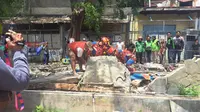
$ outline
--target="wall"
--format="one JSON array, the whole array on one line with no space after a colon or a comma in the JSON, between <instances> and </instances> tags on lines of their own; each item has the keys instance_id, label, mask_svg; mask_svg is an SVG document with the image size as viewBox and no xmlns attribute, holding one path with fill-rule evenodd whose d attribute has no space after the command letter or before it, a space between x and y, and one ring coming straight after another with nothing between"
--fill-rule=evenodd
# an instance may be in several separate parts
<instances>
[{"instance_id":1,"label":"wall","mask_svg":"<svg viewBox=\"0 0 200 112\"><path fill-rule=\"evenodd\" d=\"M30 13L33 15L71 15L72 11L71 8L71 4L70 0L29 0L30 2L30 4L27 3L28 7L32 7L30 9ZM110 7L106 7L103 15L108 16L113 15L114 13L114 8ZM132 10L130 9L132 8L123 8L125 9L121 9L123 10L125 14L130 14Z\"/></svg>"},{"instance_id":2,"label":"wall","mask_svg":"<svg viewBox=\"0 0 200 112\"><path fill-rule=\"evenodd\" d=\"M195 28L195 22L190 20L188 17L188 15L184 14L180 15L174 14L151 14L152 20L154 21L150 21L148 16L147 16L140 14L139 16L135 17L133 22L132 23L133 27L132 25L131 29L133 33L132 34L133 41L134 40L138 39L136 38L143 34L143 26L146 25L176 25L176 30L182 31L183 30L189 28ZM191 14L191 16L193 19L194 20L196 17L196 13L192 13L194 14Z\"/></svg>"},{"instance_id":3,"label":"wall","mask_svg":"<svg viewBox=\"0 0 200 112\"><path fill-rule=\"evenodd\" d=\"M112 37L110 38L114 40L112 41L117 41L118 38L114 38L117 37L121 37L122 40L125 40L126 34L128 35L128 33L126 33L126 28L127 24L121 23L103 23L102 28L101 26L101 31L100 36L105 36ZM88 33L89 37L89 40L97 40L98 38L97 34L93 33L95 32L90 31L88 32L85 32L86 34ZM82 38L86 36L82 34L81 37Z\"/></svg>"},{"instance_id":4,"label":"wall","mask_svg":"<svg viewBox=\"0 0 200 112\"><path fill-rule=\"evenodd\" d=\"M78 92L74 92L52 91L24 91L22 95L25 101L25 108L23 112L32 112L36 105L40 105L40 104L47 108L55 108L60 110L62 110L58 112L199 112L199 109L200 101L198 98L194 98L166 96L159 95L159 96L144 95L140 95L119 93L105 93L94 93ZM5 112L17 112L14 108L14 99L13 102L8 108Z\"/></svg>"}]
</instances>

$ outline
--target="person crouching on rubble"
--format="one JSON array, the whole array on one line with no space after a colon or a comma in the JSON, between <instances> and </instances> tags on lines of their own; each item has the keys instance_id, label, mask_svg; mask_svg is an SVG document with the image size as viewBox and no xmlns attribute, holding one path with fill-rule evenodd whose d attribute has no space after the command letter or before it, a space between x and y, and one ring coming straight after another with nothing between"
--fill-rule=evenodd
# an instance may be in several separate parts
<instances>
[{"instance_id":1,"label":"person crouching on rubble","mask_svg":"<svg viewBox=\"0 0 200 112\"><path fill-rule=\"evenodd\" d=\"M93 49L92 46L92 44L89 40L88 42L84 41L79 41L75 42L68 44L69 52L69 56L71 61L71 65L73 72L74 75L77 75L75 68L76 70L76 61L78 61L79 65L80 71L83 71L81 72L85 71L85 66L86 62L89 57L90 54Z\"/></svg>"},{"instance_id":2,"label":"person crouching on rubble","mask_svg":"<svg viewBox=\"0 0 200 112\"><path fill-rule=\"evenodd\" d=\"M132 74L136 71L134 67L132 66L135 62L136 61L136 57L133 55L129 53L127 54L126 55L125 63L127 68L130 72Z\"/></svg>"},{"instance_id":3,"label":"person crouching on rubble","mask_svg":"<svg viewBox=\"0 0 200 112\"><path fill-rule=\"evenodd\" d=\"M12 40L6 38L6 47L9 51L10 50L14 51L13 61L14 65L13 67L8 66L2 59L3 56L0 57L0 96L0 111L3 111L9 103L11 99L12 91L20 91L25 90L29 83L29 78L30 74L28 65L28 61L26 57L27 51L28 53L28 48L25 46L23 47L16 44L16 42L23 41L23 38L21 33L17 33L13 31L9 30L10 31L5 34L12 36ZM2 51L0 51L0 52L4 52Z\"/></svg>"}]
</instances>

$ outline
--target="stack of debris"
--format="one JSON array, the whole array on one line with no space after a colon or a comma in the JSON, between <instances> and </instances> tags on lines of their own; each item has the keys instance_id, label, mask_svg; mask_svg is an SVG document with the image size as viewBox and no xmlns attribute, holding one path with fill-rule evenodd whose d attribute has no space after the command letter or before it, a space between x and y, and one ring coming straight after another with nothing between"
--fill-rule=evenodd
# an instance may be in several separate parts
<instances>
[{"instance_id":1,"label":"stack of debris","mask_svg":"<svg viewBox=\"0 0 200 112\"><path fill-rule=\"evenodd\" d=\"M58 62L54 63L52 63L48 65L44 65L36 63L30 63L29 65L30 69L31 79L39 78L44 77L51 76L49 75L54 75L55 73L59 74L58 73L69 71L69 67L70 69L69 65L63 65L62 63Z\"/></svg>"}]
</instances>

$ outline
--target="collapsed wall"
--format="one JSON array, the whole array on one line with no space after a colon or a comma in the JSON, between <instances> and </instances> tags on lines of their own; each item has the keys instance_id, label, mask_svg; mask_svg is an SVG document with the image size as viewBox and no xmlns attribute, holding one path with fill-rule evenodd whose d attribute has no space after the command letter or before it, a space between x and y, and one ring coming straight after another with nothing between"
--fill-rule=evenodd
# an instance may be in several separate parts
<instances>
[{"instance_id":1,"label":"collapsed wall","mask_svg":"<svg viewBox=\"0 0 200 112\"><path fill-rule=\"evenodd\" d=\"M120 62L118 62L117 58L114 56L95 56L97 57L92 57L87 61L87 65L86 70L83 77L83 84L113 84L114 87L129 87L130 85L131 80L130 79L130 73L126 67L125 65Z\"/></svg>"},{"instance_id":2,"label":"collapsed wall","mask_svg":"<svg viewBox=\"0 0 200 112\"><path fill-rule=\"evenodd\" d=\"M185 61L184 64L172 72L171 72L164 77L155 79L155 80L148 85L148 90L146 91L152 91L158 93L176 94L177 96L179 93L179 87L182 86L187 87L191 87L195 85L199 85L200 83L200 58L197 59L193 58L195 59L190 59Z\"/></svg>"}]
</instances>

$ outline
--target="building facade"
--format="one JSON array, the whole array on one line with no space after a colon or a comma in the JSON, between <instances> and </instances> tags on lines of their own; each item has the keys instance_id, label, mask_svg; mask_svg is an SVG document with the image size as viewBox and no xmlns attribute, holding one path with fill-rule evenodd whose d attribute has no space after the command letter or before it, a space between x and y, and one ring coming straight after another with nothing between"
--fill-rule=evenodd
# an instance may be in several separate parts
<instances>
[{"instance_id":1,"label":"building facade","mask_svg":"<svg viewBox=\"0 0 200 112\"><path fill-rule=\"evenodd\" d=\"M24 37L28 43L39 43L45 41L49 42L50 56L50 60L53 61L60 61L63 52L62 49L67 46L66 45L66 39L68 36L68 31L70 27L70 16L72 13L70 0L24 0L25 5L22 12L21 16L13 18L10 18L3 21L3 32L4 32L9 29L7 28L13 27L15 31L22 32ZM120 37L124 40L128 40L125 38L129 38L129 30L130 20L127 15L127 18L122 20L118 19L112 19L112 17L114 13L114 9L111 7L106 7L105 10L103 20L103 24L101 30L101 35L104 36L109 36L114 41L118 40L114 37ZM87 28L83 28L81 34L81 39L85 38L88 40L97 40L97 35L93 32L88 30ZM35 55L31 56L32 60L35 60L34 56Z\"/></svg>"},{"instance_id":2,"label":"building facade","mask_svg":"<svg viewBox=\"0 0 200 112\"><path fill-rule=\"evenodd\" d=\"M130 37L134 42L140 36L142 36L145 40L147 35L154 36L156 36L158 39L163 38L163 39L167 39L167 32L171 32L174 37L176 32L177 31L181 31L183 36L185 37L185 45L187 45L191 46L191 45L197 37L195 37L191 39L190 40L186 39L186 32L190 29L199 30L200 28L200 20L199 16L200 12L200 6L199 4L200 0L187 0L187 2L181 2L184 0L149 0L148 2L144 2L144 6L140 12L140 14L134 17L134 21L131 22L131 32ZM186 55L185 52L182 52L182 59L185 59Z\"/></svg>"}]
</instances>

